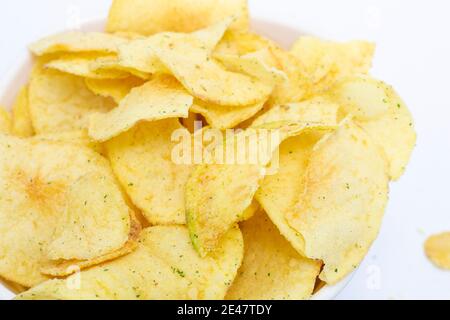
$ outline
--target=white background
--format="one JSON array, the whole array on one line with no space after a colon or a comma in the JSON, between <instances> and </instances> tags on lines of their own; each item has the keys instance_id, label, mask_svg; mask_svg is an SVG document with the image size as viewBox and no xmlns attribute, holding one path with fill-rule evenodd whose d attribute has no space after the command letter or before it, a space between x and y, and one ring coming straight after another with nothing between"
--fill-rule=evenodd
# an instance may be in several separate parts
<instances>
[{"instance_id":1,"label":"white background","mask_svg":"<svg viewBox=\"0 0 450 320\"><path fill-rule=\"evenodd\" d=\"M423 254L423 242L429 234L450 230L450 17L450 2L446 0L411 1L406 0L360 1L343 0L337 1L313 0L250 0L252 16L288 25L301 31L336 40L367 39L374 41L378 44L373 74L395 86L408 104L414 116L419 137L414 156L405 176L391 187L391 198L380 235L364 262L349 285L340 295L339 299L450 299L450 272L439 270L431 265ZM0 13L0 78L18 62L17 58L25 52L27 44L43 35L94 19L105 18L111 0L15 0L2 2Z\"/></svg>"}]
</instances>

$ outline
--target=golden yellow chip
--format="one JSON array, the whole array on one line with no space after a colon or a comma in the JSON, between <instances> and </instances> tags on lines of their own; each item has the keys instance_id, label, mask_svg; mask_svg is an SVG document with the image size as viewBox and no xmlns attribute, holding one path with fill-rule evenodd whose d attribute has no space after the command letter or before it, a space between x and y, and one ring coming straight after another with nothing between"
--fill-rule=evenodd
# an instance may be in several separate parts
<instances>
[{"instance_id":1,"label":"golden yellow chip","mask_svg":"<svg viewBox=\"0 0 450 320\"><path fill-rule=\"evenodd\" d=\"M301 37L294 45L291 52L300 62L302 72L314 86L314 91L317 92L328 89L333 83L341 79L354 74L365 74L370 70L375 49L375 44L363 41L354 41L346 43L342 43L327 41L312 37Z\"/></svg>"},{"instance_id":2,"label":"golden yellow chip","mask_svg":"<svg viewBox=\"0 0 450 320\"><path fill-rule=\"evenodd\" d=\"M199 258L190 243L187 228L180 226L160 226L146 229L142 232L137 250L128 255L108 263L74 275L65 280L50 280L18 296L17 299L33 299L96 300L100 299L117 300L168 300L179 299L183 300L210 299L223 299L237 272L243 257L243 241L241 232L237 229L233 229L224 237L216 251L205 259Z\"/></svg>"},{"instance_id":3,"label":"golden yellow chip","mask_svg":"<svg viewBox=\"0 0 450 320\"><path fill-rule=\"evenodd\" d=\"M71 186L84 176L91 173L95 173L114 179L108 161L90 149L61 142L41 141L36 139L24 140L17 138L2 136L0 140L0 192L2 196L0 200L0 243L2 254L0 260L0 275L7 279L29 287L46 280L45 276L41 274L40 268L48 264L47 247L53 238L54 232L70 203L67 198L67 193ZM95 221L96 225L85 225L87 230L96 229L110 219L114 220L113 212L106 211L102 213L103 217ZM111 196L114 200L122 194L118 186L111 189ZM82 242L89 240L82 238L73 243L66 243L67 247L71 245L75 248ZM120 233L124 230L116 230L110 229L111 233ZM96 190L97 186L93 183L89 190Z\"/></svg>"},{"instance_id":4,"label":"golden yellow chip","mask_svg":"<svg viewBox=\"0 0 450 320\"><path fill-rule=\"evenodd\" d=\"M150 35L166 31L183 32L190 32L207 27L224 19L230 16L235 16L235 20L231 26L232 29L241 30L247 30L249 26L248 7L247 0L174 0L168 1L164 0L114 0L110 11L106 29L109 32L132 32L145 35Z\"/></svg>"},{"instance_id":5,"label":"golden yellow chip","mask_svg":"<svg viewBox=\"0 0 450 320\"><path fill-rule=\"evenodd\" d=\"M322 260L325 266L319 278L330 284L335 284L357 267L361 262L378 233L384 213L388 195L388 187L387 164L377 145L373 141L364 131L347 118L335 133L325 136L313 149L304 178L304 192L300 194L298 202L294 209L286 215L289 225L303 237L305 245L303 254L310 258Z\"/></svg>"},{"instance_id":6,"label":"golden yellow chip","mask_svg":"<svg viewBox=\"0 0 450 320\"><path fill-rule=\"evenodd\" d=\"M107 142L106 146L108 155L115 173L122 185L133 202L142 212L146 219L154 225L186 224L184 188L191 171L191 163L177 164L172 157L172 152L179 142L171 139L173 134L178 132L182 136L186 136L190 139L190 132L181 126L177 118L148 123L141 123L131 130Z\"/></svg>"},{"instance_id":7,"label":"golden yellow chip","mask_svg":"<svg viewBox=\"0 0 450 320\"><path fill-rule=\"evenodd\" d=\"M107 98L111 98L118 104L129 94L132 89L143 85L145 81L133 76L123 79L85 79L85 83L88 88L95 94Z\"/></svg>"},{"instance_id":8,"label":"golden yellow chip","mask_svg":"<svg viewBox=\"0 0 450 320\"><path fill-rule=\"evenodd\" d=\"M118 46L119 46L127 42L129 40L113 35L96 32L85 33L81 32L69 32L50 36L40 40L37 42L30 45L30 49L34 54L39 56L56 53L85 52L112 53L117 53Z\"/></svg>"},{"instance_id":9,"label":"golden yellow chip","mask_svg":"<svg viewBox=\"0 0 450 320\"><path fill-rule=\"evenodd\" d=\"M17 96L14 104L12 110L13 117L12 122L12 131L15 136L22 137L29 137L34 135L34 129L32 125L31 117L29 109L28 86L22 87Z\"/></svg>"},{"instance_id":10,"label":"golden yellow chip","mask_svg":"<svg viewBox=\"0 0 450 320\"><path fill-rule=\"evenodd\" d=\"M450 232L446 232L441 234L435 235L428 238L425 244L424 249L425 247L425 252L428 257L434 264L440 268L446 269L450 270Z\"/></svg>"},{"instance_id":11,"label":"golden yellow chip","mask_svg":"<svg viewBox=\"0 0 450 320\"><path fill-rule=\"evenodd\" d=\"M125 73L129 76L134 76L143 80L147 80L151 78L151 74L147 72L140 71L132 67L127 66L122 59L115 55L110 55L108 56L103 56L96 59L89 64L89 68L93 73L97 73L101 75L108 74L115 74ZM153 73L163 70L162 66L161 69L155 69ZM128 47L124 45L118 48Z\"/></svg>"},{"instance_id":12,"label":"golden yellow chip","mask_svg":"<svg viewBox=\"0 0 450 320\"><path fill-rule=\"evenodd\" d=\"M67 143L69 144L87 147L92 149L100 154L104 154L104 149L102 144L95 141L90 138L88 134L86 129L83 130L69 131L58 133L53 133L41 134L33 136L30 140L33 141L61 142Z\"/></svg>"},{"instance_id":13,"label":"golden yellow chip","mask_svg":"<svg viewBox=\"0 0 450 320\"><path fill-rule=\"evenodd\" d=\"M169 76L159 76L139 87L134 89L123 99L118 107L108 113L99 113L91 116L89 126L89 134L95 141L106 141L130 129L139 122L144 121L153 121L171 118L187 118L191 106L193 102L193 97L187 93L179 83L173 78Z\"/></svg>"},{"instance_id":14,"label":"golden yellow chip","mask_svg":"<svg viewBox=\"0 0 450 320\"><path fill-rule=\"evenodd\" d=\"M316 280L321 268L321 262L308 259L300 256L282 236L262 210L251 219L242 223L242 231L244 239L244 260L237 277L227 294L226 299L233 300L301 300L310 298L314 288Z\"/></svg>"},{"instance_id":15,"label":"golden yellow chip","mask_svg":"<svg viewBox=\"0 0 450 320\"><path fill-rule=\"evenodd\" d=\"M10 113L4 108L5 107L0 106L0 134L11 134L12 130L12 121Z\"/></svg>"},{"instance_id":16,"label":"golden yellow chip","mask_svg":"<svg viewBox=\"0 0 450 320\"><path fill-rule=\"evenodd\" d=\"M44 68L39 62L33 70L29 87L29 108L34 128L37 133L51 133L67 131L72 131L87 128L90 115L99 112L107 112L115 106L114 101L94 95L86 86L83 79L51 69Z\"/></svg>"}]
</instances>

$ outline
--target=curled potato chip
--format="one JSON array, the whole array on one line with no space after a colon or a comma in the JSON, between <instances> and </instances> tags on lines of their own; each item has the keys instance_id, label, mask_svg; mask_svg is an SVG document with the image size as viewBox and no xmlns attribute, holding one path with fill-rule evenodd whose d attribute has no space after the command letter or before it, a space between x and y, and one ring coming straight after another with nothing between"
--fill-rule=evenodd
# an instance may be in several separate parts
<instances>
[{"instance_id":1,"label":"curled potato chip","mask_svg":"<svg viewBox=\"0 0 450 320\"><path fill-rule=\"evenodd\" d=\"M50 36L30 45L31 52L39 56L56 53L85 52L114 53L117 53L117 47L129 41L118 36L96 32L83 33L85 32L69 32Z\"/></svg>"},{"instance_id":2,"label":"curled potato chip","mask_svg":"<svg viewBox=\"0 0 450 320\"><path fill-rule=\"evenodd\" d=\"M321 262L308 259L301 256L291 246L279 233L277 229L262 210L251 219L242 223L242 228L245 250L243 263L233 284L227 294L226 299L233 300L301 300L310 298L314 289L315 283L321 268Z\"/></svg>"},{"instance_id":3,"label":"curled potato chip","mask_svg":"<svg viewBox=\"0 0 450 320\"><path fill-rule=\"evenodd\" d=\"M396 180L400 178L404 171L409 161L416 142L416 135L412 117L406 105L394 90L393 88L382 82L365 76L350 77L331 91L332 98L339 97L344 112L347 112L356 116L355 120L372 138L383 150L389 162L389 174L392 180Z\"/></svg>"},{"instance_id":4,"label":"curled potato chip","mask_svg":"<svg viewBox=\"0 0 450 320\"><path fill-rule=\"evenodd\" d=\"M181 126L177 118L139 124L129 131L107 142L106 149L114 171L119 180L134 204L140 209L147 220L154 225L186 224L184 188L192 169L190 163L182 164L177 164L172 157L172 152L177 145L178 141L172 141L172 135L179 133L181 137L185 136L191 139L189 131Z\"/></svg>"},{"instance_id":5,"label":"curled potato chip","mask_svg":"<svg viewBox=\"0 0 450 320\"><path fill-rule=\"evenodd\" d=\"M191 106L193 102L193 97L189 95L175 79L169 76L159 76L139 87L135 88L123 99L118 107L108 113L99 113L91 116L89 127L89 135L97 141L106 141L130 129L137 123L141 121L153 121L178 117L187 118Z\"/></svg>"},{"instance_id":6,"label":"curled potato chip","mask_svg":"<svg viewBox=\"0 0 450 320\"><path fill-rule=\"evenodd\" d=\"M2 196L0 200L0 275L7 279L28 287L38 284L47 278L39 272L42 267L48 264L47 247L52 240L54 231L69 204L67 200L67 192L72 185L82 177L90 173L97 173L113 179L113 175L107 160L88 148L58 142L40 141L36 139L24 140L17 138L2 136L0 140L0 189ZM114 219L109 212L102 212L105 216L87 229L95 229L110 218ZM117 187L110 191L115 193L114 198L120 194L121 190ZM111 234L122 231L110 229ZM78 242L66 245L78 246ZM96 185L91 185L92 190L96 189ZM80 242L87 240L81 238Z\"/></svg>"},{"instance_id":7,"label":"curled potato chip","mask_svg":"<svg viewBox=\"0 0 450 320\"><path fill-rule=\"evenodd\" d=\"M232 128L249 119L260 111L264 107L264 103L258 103L254 105L239 107L232 107L222 106L203 102L196 100L191 109L192 112L198 113L205 117L206 121L213 127L219 129L225 129Z\"/></svg>"},{"instance_id":8,"label":"curled potato chip","mask_svg":"<svg viewBox=\"0 0 450 320\"><path fill-rule=\"evenodd\" d=\"M0 106L0 134L11 134L12 130L12 121L10 113L4 108L5 107Z\"/></svg>"},{"instance_id":9,"label":"curled potato chip","mask_svg":"<svg viewBox=\"0 0 450 320\"><path fill-rule=\"evenodd\" d=\"M253 121L252 126L255 127L265 124L276 122L285 121L309 123L318 123L335 125L337 121L337 116L339 105L321 97L317 97L300 103L295 103L275 106L265 113L258 117Z\"/></svg>"},{"instance_id":10,"label":"curled potato chip","mask_svg":"<svg viewBox=\"0 0 450 320\"><path fill-rule=\"evenodd\" d=\"M31 114L30 116L29 108L28 87L24 85L20 90L17 96L14 104L12 110L13 117L12 120L12 131L15 136L22 137L29 137L34 135L34 129L32 125Z\"/></svg>"},{"instance_id":11,"label":"curled potato chip","mask_svg":"<svg viewBox=\"0 0 450 320\"><path fill-rule=\"evenodd\" d=\"M366 73L370 70L375 49L375 44L363 41L354 41L346 43L340 43L322 40L318 38L310 37L301 37L294 45L291 52L300 62L301 67L301 71L309 80L315 86L314 90L317 92L328 89L335 82L341 79L354 74Z\"/></svg>"},{"instance_id":12,"label":"curled potato chip","mask_svg":"<svg viewBox=\"0 0 450 320\"><path fill-rule=\"evenodd\" d=\"M326 136L315 146L311 155L304 179L304 191L294 209L286 214L286 218L290 226L303 237L305 245L303 254L309 258L322 260L325 266L319 278L330 284L336 283L357 267L366 254L377 235L379 230L387 201L389 180L386 171L386 161L374 142L364 131L347 118L335 133Z\"/></svg>"},{"instance_id":13,"label":"curled potato chip","mask_svg":"<svg viewBox=\"0 0 450 320\"><path fill-rule=\"evenodd\" d=\"M219 299L223 299L237 272L243 257L243 244L242 235L238 227L232 230L224 237L216 251L208 257L203 259L198 257L190 244L187 228L180 226L159 226L146 229L142 232L137 249L130 254L105 264L74 275L65 280L50 280L18 296L17 299L31 299L96 300L100 299L123 300Z\"/></svg>"},{"instance_id":14,"label":"curled potato chip","mask_svg":"<svg viewBox=\"0 0 450 320\"><path fill-rule=\"evenodd\" d=\"M150 35L162 32L170 31L179 32L190 32L207 27L224 19L230 16L237 17L231 26L232 29L241 30L247 30L249 26L248 7L247 0L172 0L168 2L164 0L114 0L109 15L107 26L107 32L132 32L145 35Z\"/></svg>"},{"instance_id":15,"label":"curled potato chip","mask_svg":"<svg viewBox=\"0 0 450 320\"><path fill-rule=\"evenodd\" d=\"M111 98L118 104L129 94L132 89L143 85L145 81L133 76L123 79L85 79L85 83L88 88L95 94L107 98Z\"/></svg>"},{"instance_id":16,"label":"curled potato chip","mask_svg":"<svg viewBox=\"0 0 450 320\"><path fill-rule=\"evenodd\" d=\"M113 101L94 95L86 86L83 79L51 69L44 68L42 64L38 63L33 70L29 87L29 108L32 119L33 126L37 134L44 133L52 133L66 131L72 131L87 128L90 114L100 112L106 112L110 110L115 106Z\"/></svg>"},{"instance_id":17,"label":"curled potato chip","mask_svg":"<svg viewBox=\"0 0 450 320\"><path fill-rule=\"evenodd\" d=\"M435 235L428 238L424 246L425 252L427 256L434 264L440 268L446 269L450 270L450 232L446 232L441 234Z\"/></svg>"}]
</instances>

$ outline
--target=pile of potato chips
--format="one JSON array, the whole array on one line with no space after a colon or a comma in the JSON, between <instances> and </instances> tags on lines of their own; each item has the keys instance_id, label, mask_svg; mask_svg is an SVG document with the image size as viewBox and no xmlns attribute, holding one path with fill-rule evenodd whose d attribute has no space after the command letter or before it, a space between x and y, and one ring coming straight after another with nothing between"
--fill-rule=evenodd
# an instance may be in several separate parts
<instances>
[{"instance_id":1,"label":"pile of potato chips","mask_svg":"<svg viewBox=\"0 0 450 320\"><path fill-rule=\"evenodd\" d=\"M17 299L307 299L324 284L334 285L358 267L378 233L388 198L389 182L401 178L416 141L411 113L392 87L368 75L374 53L374 44L362 41L338 43L302 36L288 52L272 41L250 31L247 0L113 0L105 33L72 32L50 36L29 46L36 59L27 87L20 89L11 115L0 108L0 276L22 291ZM248 140L263 146L258 162L247 161L256 153L251 147L240 148ZM246 158L240 162L219 161L226 152L236 150ZM208 151L195 160L187 154L199 147ZM263 134L276 133L277 138L268 146ZM176 153L183 136L187 146ZM214 136L217 144L207 144ZM175 161L174 154L186 161Z\"/></svg>"}]
</instances>

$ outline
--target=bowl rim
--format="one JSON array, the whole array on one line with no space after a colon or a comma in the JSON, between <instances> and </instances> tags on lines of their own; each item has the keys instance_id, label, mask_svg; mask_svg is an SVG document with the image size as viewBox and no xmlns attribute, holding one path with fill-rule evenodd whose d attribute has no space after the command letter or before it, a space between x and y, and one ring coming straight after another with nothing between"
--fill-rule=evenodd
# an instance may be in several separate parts
<instances>
[{"instance_id":1,"label":"bowl rim","mask_svg":"<svg viewBox=\"0 0 450 320\"><path fill-rule=\"evenodd\" d=\"M26 84L28 80L28 76L32 66L32 56L28 51L16 57L17 63L5 73L5 74L0 80L0 103L9 110L14 101L16 94L21 86ZM275 22L261 19L252 19L252 30L260 34L268 37L274 40L287 50L293 42L305 33L293 27ZM353 277L356 270L334 285L326 285L313 295L311 300L331 300L337 297L340 292L346 287ZM95 19L84 22L77 31L103 31L106 23L106 19ZM15 297L15 294L1 278L0 280L0 300L9 300ZM70 30L65 29L54 33L66 32Z\"/></svg>"}]
</instances>

